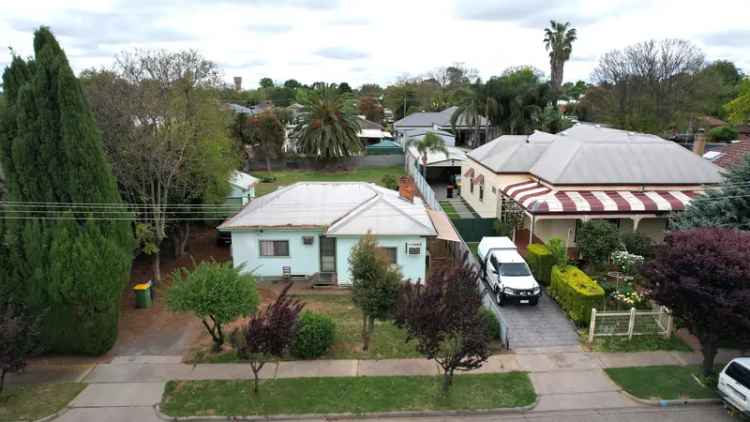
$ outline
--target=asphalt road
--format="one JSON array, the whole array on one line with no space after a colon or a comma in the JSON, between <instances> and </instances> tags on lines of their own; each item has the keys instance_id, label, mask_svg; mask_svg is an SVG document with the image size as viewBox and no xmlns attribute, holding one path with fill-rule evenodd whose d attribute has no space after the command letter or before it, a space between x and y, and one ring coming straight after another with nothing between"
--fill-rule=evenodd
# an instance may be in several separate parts
<instances>
[{"instance_id":1,"label":"asphalt road","mask_svg":"<svg viewBox=\"0 0 750 422\"><path fill-rule=\"evenodd\" d=\"M734 418L727 414L726 410L720 406L702 407L647 408L608 409L604 410L590 410L539 412L532 412L522 415L469 416L457 417L377 419L380 422L394 422L398 421L421 422L465 421L470 422L602 422L710 422L714 421L735 422L740 422L739 418Z\"/></svg>"}]
</instances>

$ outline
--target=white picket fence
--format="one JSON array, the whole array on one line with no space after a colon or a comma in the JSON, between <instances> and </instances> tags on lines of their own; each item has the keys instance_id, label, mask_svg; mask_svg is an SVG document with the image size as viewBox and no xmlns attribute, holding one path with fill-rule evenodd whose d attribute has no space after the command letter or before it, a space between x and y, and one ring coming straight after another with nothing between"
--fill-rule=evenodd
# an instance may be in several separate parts
<instances>
[{"instance_id":1,"label":"white picket fence","mask_svg":"<svg viewBox=\"0 0 750 422\"><path fill-rule=\"evenodd\" d=\"M668 338L672 335L673 329L673 318L670 311L664 305L658 308L650 311L640 311L632 308L628 311L607 311L601 312L594 308L592 309L588 340L590 344L597 337L620 336L627 336L630 340L633 336L644 335L661 335Z\"/></svg>"}]
</instances>

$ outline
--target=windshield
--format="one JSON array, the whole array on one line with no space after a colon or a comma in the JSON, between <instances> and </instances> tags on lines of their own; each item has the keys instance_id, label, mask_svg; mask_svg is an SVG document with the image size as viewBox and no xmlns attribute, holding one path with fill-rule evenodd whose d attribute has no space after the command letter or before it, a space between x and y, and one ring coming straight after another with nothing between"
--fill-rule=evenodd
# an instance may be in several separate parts
<instances>
[{"instance_id":1,"label":"windshield","mask_svg":"<svg viewBox=\"0 0 750 422\"><path fill-rule=\"evenodd\" d=\"M526 264L522 263L504 263L499 266L500 272L502 276L511 276L509 277L518 276L529 276L530 274Z\"/></svg>"},{"instance_id":2,"label":"windshield","mask_svg":"<svg viewBox=\"0 0 750 422\"><path fill-rule=\"evenodd\" d=\"M747 368L733 361L726 369L725 374L727 375L745 387L750 389L750 369Z\"/></svg>"}]
</instances>

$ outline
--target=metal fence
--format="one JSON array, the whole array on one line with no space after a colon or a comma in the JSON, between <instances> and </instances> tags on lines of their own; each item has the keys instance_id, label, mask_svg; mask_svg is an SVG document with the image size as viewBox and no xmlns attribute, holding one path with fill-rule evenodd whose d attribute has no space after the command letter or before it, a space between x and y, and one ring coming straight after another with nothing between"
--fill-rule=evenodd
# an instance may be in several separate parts
<instances>
[{"instance_id":1,"label":"metal fence","mask_svg":"<svg viewBox=\"0 0 750 422\"><path fill-rule=\"evenodd\" d=\"M505 348L509 351L511 346L509 341L510 329L502 314L501 309L496 301L496 295L492 294L489 285L482 279L480 289L482 296L483 306L494 314L500 327L500 340ZM434 192L415 165L407 159L406 164L407 172L413 179L425 203L432 209L437 211L444 212ZM470 265L476 271L481 274L481 266L477 258L471 251L452 221L449 219L461 242L450 242L449 248L455 261Z\"/></svg>"},{"instance_id":2,"label":"metal fence","mask_svg":"<svg viewBox=\"0 0 750 422\"><path fill-rule=\"evenodd\" d=\"M626 336L630 339L634 336L641 335L661 335L665 337L671 337L673 329L673 319L670 311L665 306L661 306L651 311L640 311L632 308L628 311L600 312L595 308L592 309L591 320L589 327L589 332L588 341L591 342L597 337Z\"/></svg>"}]
</instances>

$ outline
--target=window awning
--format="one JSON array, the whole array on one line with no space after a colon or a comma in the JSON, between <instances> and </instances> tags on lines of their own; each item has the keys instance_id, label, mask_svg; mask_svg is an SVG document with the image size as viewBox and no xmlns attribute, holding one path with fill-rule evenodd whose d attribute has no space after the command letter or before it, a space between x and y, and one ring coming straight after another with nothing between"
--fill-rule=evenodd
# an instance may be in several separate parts
<instances>
[{"instance_id":1,"label":"window awning","mask_svg":"<svg viewBox=\"0 0 750 422\"><path fill-rule=\"evenodd\" d=\"M456 242L460 242L460 237L456 232L447 215L443 212L432 210L426 210L437 232L437 238L448 241Z\"/></svg>"},{"instance_id":2,"label":"window awning","mask_svg":"<svg viewBox=\"0 0 750 422\"><path fill-rule=\"evenodd\" d=\"M643 213L683 211L692 199L702 193L697 191L664 190L642 191L604 190L580 191L556 191L535 181L527 181L506 186L501 192L512 199L532 214L616 213Z\"/></svg>"},{"instance_id":3,"label":"window awning","mask_svg":"<svg viewBox=\"0 0 750 422\"><path fill-rule=\"evenodd\" d=\"M475 173L473 168L470 168L464 175L464 177L469 177L469 178L473 177Z\"/></svg>"},{"instance_id":4,"label":"window awning","mask_svg":"<svg viewBox=\"0 0 750 422\"><path fill-rule=\"evenodd\" d=\"M485 181L484 175L479 175L474 179L474 183L477 184L484 185L484 181Z\"/></svg>"}]
</instances>

